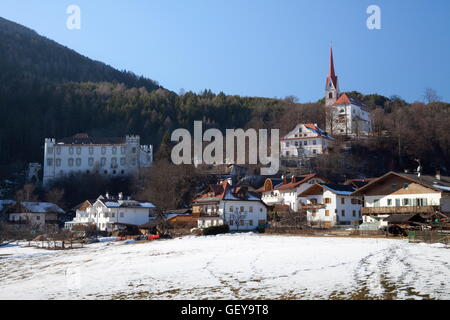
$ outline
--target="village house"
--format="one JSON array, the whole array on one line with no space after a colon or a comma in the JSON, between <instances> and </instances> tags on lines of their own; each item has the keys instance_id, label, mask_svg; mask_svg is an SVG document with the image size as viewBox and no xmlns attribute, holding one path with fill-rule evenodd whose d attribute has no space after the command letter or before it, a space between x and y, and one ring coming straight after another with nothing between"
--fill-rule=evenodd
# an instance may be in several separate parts
<instances>
[{"instance_id":1,"label":"village house","mask_svg":"<svg viewBox=\"0 0 450 320\"><path fill-rule=\"evenodd\" d=\"M331 183L328 179L321 177L316 174L307 174L299 177L293 176L289 179L283 176L280 183L274 185L274 181L278 182L277 180L271 179L267 179L263 187L256 192L263 194L261 198L267 206L282 205L288 205L291 211L296 212L300 211L298 196L300 194L311 186L318 183Z\"/></svg>"},{"instance_id":2,"label":"village house","mask_svg":"<svg viewBox=\"0 0 450 320\"><path fill-rule=\"evenodd\" d=\"M113 232L119 225L130 225L137 226L142 225L154 219L155 217L155 207L152 203L134 200L130 198L124 199L121 193L116 199L108 194L105 197L101 196L95 201L86 201L77 208L76 212L76 216L73 221L68 222L64 225L67 229L71 229L75 226L84 226L95 225L99 231Z\"/></svg>"},{"instance_id":3,"label":"village house","mask_svg":"<svg viewBox=\"0 0 450 320\"><path fill-rule=\"evenodd\" d=\"M326 94L325 98L326 112L326 131L333 136L335 135L356 136L364 136L369 134L372 130L372 123L370 115L370 110L360 101L356 98L345 93L340 96L339 81L335 71L332 47L330 50L330 66L329 73L326 79Z\"/></svg>"},{"instance_id":4,"label":"village house","mask_svg":"<svg viewBox=\"0 0 450 320\"><path fill-rule=\"evenodd\" d=\"M364 197L364 208L362 208L363 218L365 225L372 225L373 229L377 229L388 225L387 218L392 215L404 214L409 215L414 215L419 214L426 217L436 216L437 218L450 215L450 177L441 176L439 173L435 176L403 173L390 172L375 180L353 193L354 196Z\"/></svg>"},{"instance_id":5,"label":"village house","mask_svg":"<svg viewBox=\"0 0 450 320\"><path fill-rule=\"evenodd\" d=\"M4 210L8 217L8 223L12 224L21 225L27 225L35 227L42 229L50 225L58 227L58 215L64 214L64 210L57 205L52 203L46 202L15 202L9 204L9 206Z\"/></svg>"},{"instance_id":6,"label":"village house","mask_svg":"<svg viewBox=\"0 0 450 320\"><path fill-rule=\"evenodd\" d=\"M285 158L300 158L305 159L317 156L326 152L333 138L326 133L326 132L319 128L317 124L299 124L294 129L281 139L281 156Z\"/></svg>"},{"instance_id":7,"label":"village house","mask_svg":"<svg viewBox=\"0 0 450 320\"><path fill-rule=\"evenodd\" d=\"M229 184L228 179L219 184L209 186L206 191L194 199L193 204L193 215L198 216L198 228L204 228L228 224L231 231L245 231L254 230L259 226L265 226L267 222L267 206L262 202L258 196L248 191L246 187L234 187Z\"/></svg>"},{"instance_id":8,"label":"village house","mask_svg":"<svg viewBox=\"0 0 450 320\"><path fill-rule=\"evenodd\" d=\"M351 195L356 189L352 186L348 185L330 184L319 183L310 187L298 196L301 207L306 210L308 225L323 228L331 228L340 225L358 225L362 220L362 201L361 197Z\"/></svg>"},{"instance_id":9,"label":"village house","mask_svg":"<svg viewBox=\"0 0 450 320\"><path fill-rule=\"evenodd\" d=\"M78 134L71 137L59 140L53 139L45 139L44 152L44 163L43 184L47 185L51 180L66 176L73 173L86 174L99 174L107 176L117 176L134 175L138 173L141 168L149 167L152 163L153 159L153 149L151 145L140 145L140 136L128 136L121 138L95 138L91 137L86 134Z\"/></svg>"}]
</instances>

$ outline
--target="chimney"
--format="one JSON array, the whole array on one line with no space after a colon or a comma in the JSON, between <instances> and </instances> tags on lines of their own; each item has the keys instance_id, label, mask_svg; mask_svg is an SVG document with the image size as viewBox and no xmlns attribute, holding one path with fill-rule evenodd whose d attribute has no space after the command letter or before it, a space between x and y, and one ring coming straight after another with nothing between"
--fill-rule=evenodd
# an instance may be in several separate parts
<instances>
[{"instance_id":1,"label":"chimney","mask_svg":"<svg viewBox=\"0 0 450 320\"><path fill-rule=\"evenodd\" d=\"M439 181L441 181L441 174L439 169L437 170L436 171L436 179Z\"/></svg>"},{"instance_id":2,"label":"chimney","mask_svg":"<svg viewBox=\"0 0 450 320\"><path fill-rule=\"evenodd\" d=\"M287 180L285 175L282 176L283 184L287 184Z\"/></svg>"},{"instance_id":3,"label":"chimney","mask_svg":"<svg viewBox=\"0 0 450 320\"><path fill-rule=\"evenodd\" d=\"M123 193L121 192L119 192L118 197L119 200L123 200Z\"/></svg>"},{"instance_id":4,"label":"chimney","mask_svg":"<svg viewBox=\"0 0 450 320\"><path fill-rule=\"evenodd\" d=\"M106 192L105 197L108 201L110 198L109 192Z\"/></svg>"},{"instance_id":5,"label":"chimney","mask_svg":"<svg viewBox=\"0 0 450 320\"><path fill-rule=\"evenodd\" d=\"M297 181L296 182L296 178L293 174L292 179L292 183L296 183Z\"/></svg>"}]
</instances>

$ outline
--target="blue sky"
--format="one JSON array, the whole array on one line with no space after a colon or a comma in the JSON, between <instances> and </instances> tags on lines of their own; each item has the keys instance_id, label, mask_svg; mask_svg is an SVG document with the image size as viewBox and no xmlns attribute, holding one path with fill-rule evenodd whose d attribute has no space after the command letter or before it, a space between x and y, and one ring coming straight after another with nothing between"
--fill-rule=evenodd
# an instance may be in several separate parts
<instances>
[{"instance_id":1,"label":"blue sky","mask_svg":"<svg viewBox=\"0 0 450 320\"><path fill-rule=\"evenodd\" d=\"M156 80L166 88L178 92L181 88L198 92L203 89L247 96L282 97L295 94L302 102L315 101L323 96L328 65L329 45L333 42L336 71L340 79L341 90L355 90L365 93L377 93L389 96L396 94L409 101L421 100L426 87L434 88L445 102L450 100L450 0L216 0L69 0L0 0L0 16L27 26L46 36L91 58L105 62L119 69L126 69ZM382 30L369 30L366 25L368 5L376 4L381 8ZM68 30L66 9L73 3L81 8L81 30Z\"/></svg>"}]
</instances>

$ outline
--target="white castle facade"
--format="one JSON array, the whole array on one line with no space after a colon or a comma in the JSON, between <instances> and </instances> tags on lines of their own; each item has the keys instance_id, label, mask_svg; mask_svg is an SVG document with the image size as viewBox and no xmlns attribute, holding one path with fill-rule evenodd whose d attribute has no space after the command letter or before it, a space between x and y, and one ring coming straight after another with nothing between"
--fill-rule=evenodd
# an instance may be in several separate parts
<instances>
[{"instance_id":1,"label":"white castle facade","mask_svg":"<svg viewBox=\"0 0 450 320\"><path fill-rule=\"evenodd\" d=\"M131 135L121 138L96 138L90 137L86 134L78 134L72 137L62 139L58 141L55 138L45 139L44 151L43 182L44 186L53 180L59 178L72 174L98 174L106 176L123 176L136 175L139 171L139 169L151 166L153 159L153 147L150 145L140 145L140 137L135 135Z\"/></svg>"}]
</instances>

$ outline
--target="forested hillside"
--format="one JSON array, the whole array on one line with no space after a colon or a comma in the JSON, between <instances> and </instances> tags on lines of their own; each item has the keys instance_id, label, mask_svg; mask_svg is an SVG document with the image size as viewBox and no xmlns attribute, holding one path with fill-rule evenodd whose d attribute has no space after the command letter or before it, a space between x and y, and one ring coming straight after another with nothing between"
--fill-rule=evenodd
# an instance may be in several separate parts
<instances>
[{"instance_id":1,"label":"forested hillside","mask_svg":"<svg viewBox=\"0 0 450 320\"><path fill-rule=\"evenodd\" d=\"M154 81L116 70L100 62L96 62L41 36L29 29L0 18L0 178L30 162L42 162L44 137L60 138L83 132L96 136L122 136L126 134L140 134L143 143L153 143L157 149L176 127L191 128L195 120L203 120L205 127L228 128L279 128L282 134L288 133L297 123L313 122L325 127L325 110L322 102L299 104L292 96L285 99L273 99L215 94L208 90L198 93L176 94L161 87ZM399 170L416 165L414 159L420 159L426 171L431 172L438 167L448 173L450 166L450 104L437 102L408 104L398 97L389 98L378 95L365 95L354 92L357 97L362 100L372 109L374 124L374 136L355 145L352 153L343 155L336 150L318 160L313 169L336 172L343 176L358 175L373 176L389 170Z\"/></svg>"}]
</instances>

